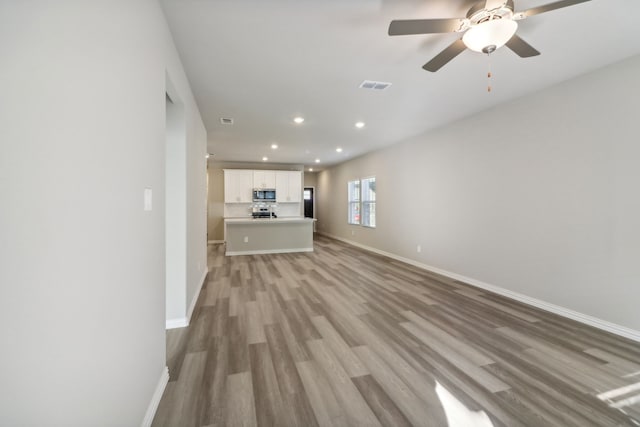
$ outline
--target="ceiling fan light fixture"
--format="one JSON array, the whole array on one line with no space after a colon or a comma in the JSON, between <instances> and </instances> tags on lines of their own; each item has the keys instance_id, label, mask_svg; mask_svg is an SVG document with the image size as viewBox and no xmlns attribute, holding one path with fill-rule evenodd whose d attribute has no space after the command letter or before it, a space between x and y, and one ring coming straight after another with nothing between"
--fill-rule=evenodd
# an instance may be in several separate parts
<instances>
[{"instance_id":1,"label":"ceiling fan light fixture","mask_svg":"<svg viewBox=\"0 0 640 427\"><path fill-rule=\"evenodd\" d=\"M517 22L510 19L495 19L480 23L472 27L464 33L462 39L465 45L471 50L478 52L490 53L506 44L512 38L516 31L518 26Z\"/></svg>"}]
</instances>

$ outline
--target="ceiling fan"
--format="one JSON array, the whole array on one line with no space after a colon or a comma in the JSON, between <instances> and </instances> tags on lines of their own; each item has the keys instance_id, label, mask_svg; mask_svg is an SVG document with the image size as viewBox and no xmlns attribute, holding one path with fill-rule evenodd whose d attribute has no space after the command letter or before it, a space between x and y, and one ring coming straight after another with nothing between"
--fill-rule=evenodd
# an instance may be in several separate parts
<instances>
[{"instance_id":1,"label":"ceiling fan","mask_svg":"<svg viewBox=\"0 0 640 427\"><path fill-rule=\"evenodd\" d=\"M423 66L425 70L433 72L437 71L467 48L477 52L488 54L505 45L522 58L537 56L541 53L515 34L518 26L517 21L539 14L585 2L591 0L562 0L519 12L514 12L514 5L513 0L481 0L468 10L466 18L436 19L394 20L390 23L388 32L389 36L424 34L446 33L451 32L463 33L461 38L455 41Z\"/></svg>"}]
</instances>

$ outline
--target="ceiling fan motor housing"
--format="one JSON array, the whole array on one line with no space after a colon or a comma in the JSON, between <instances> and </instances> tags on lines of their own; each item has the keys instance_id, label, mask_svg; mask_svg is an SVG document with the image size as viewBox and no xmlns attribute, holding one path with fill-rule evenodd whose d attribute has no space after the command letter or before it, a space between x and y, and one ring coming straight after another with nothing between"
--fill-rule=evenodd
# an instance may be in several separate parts
<instances>
[{"instance_id":1,"label":"ceiling fan motor housing","mask_svg":"<svg viewBox=\"0 0 640 427\"><path fill-rule=\"evenodd\" d=\"M513 2L509 1L496 8L492 9L479 8L479 3L470 9L461 28L465 28L465 32L462 39L465 45L470 49L474 51L490 54L507 43L515 33L517 29L517 23L513 18Z\"/></svg>"},{"instance_id":2,"label":"ceiling fan motor housing","mask_svg":"<svg viewBox=\"0 0 640 427\"><path fill-rule=\"evenodd\" d=\"M480 1L470 9L457 32L463 32L479 24L496 19L504 19L513 20L514 14L513 1L509 0L497 8L491 9L485 9L485 1Z\"/></svg>"}]
</instances>

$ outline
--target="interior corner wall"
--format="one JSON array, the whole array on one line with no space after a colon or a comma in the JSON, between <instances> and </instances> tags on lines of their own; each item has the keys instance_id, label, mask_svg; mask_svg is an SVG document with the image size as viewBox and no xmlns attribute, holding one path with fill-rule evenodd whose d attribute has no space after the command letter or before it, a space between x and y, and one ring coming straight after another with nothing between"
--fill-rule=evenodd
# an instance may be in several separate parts
<instances>
[{"instance_id":1,"label":"interior corner wall","mask_svg":"<svg viewBox=\"0 0 640 427\"><path fill-rule=\"evenodd\" d=\"M213 163L210 159L207 171L209 179L208 198L208 219L207 232L209 241L222 241L224 238L224 176L223 169L214 167Z\"/></svg>"},{"instance_id":2,"label":"interior corner wall","mask_svg":"<svg viewBox=\"0 0 640 427\"><path fill-rule=\"evenodd\" d=\"M6 66L0 67L3 97L0 107L0 200L0 334L3 338L0 397L0 425L129 426L141 424L165 369L165 182L165 71L177 76L181 66L159 3L153 0L130 1L98 0L89 2L61 1L0 2L0 53ZM187 123L196 121L195 146L204 153L204 140L195 103L187 103ZM203 207L199 212L201 229L199 259L204 259L204 189L194 186ZM153 189L153 211L143 211L143 189ZM186 93L187 82L176 78L179 89Z\"/></svg>"},{"instance_id":3,"label":"interior corner wall","mask_svg":"<svg viewBox=\"0 0 640 427\"><path fill-rule=\"evenodd\" d=\"M187 197L187 151L185 113L185 106L181 99L174 92L170 77L167 75L168 97L166 104L166 157L165 164L166 178L165 207L166 217L165 221L166 273L166 318L168 322L181 325L186 323L187 299Z\"/></svg>"},{"instance_id":4,"label":"interior corner wall","mask_svg":"<svg viewBox=\"0 0 640 427\"><path fill-rule=\"evenodd\" d=\"M190 130L187 134L187 203L187 251L186 255L187 263L187 287L186 291L187 299L187 319L191 315L201 288L208 272L207 255L207 161L206 157L207 147L207 135L206 130L193 97L191 95L191 113L188 117L188 126ZM185 76L186 85L188 89L188 83Z\"/></svg>"},{"instance_id":5,"label":"interior corner wall","mask_svg":"<svg viewBox=\"0 0 640 427\"><path fill-rule=\"evenodd\" d=\"M316 187L317 185L317 179L318 173L316 172L306 172L305 170L304 175L304 187Z\"/></svg>"},{"instance_id":6,"label":"interior corner wall","mask_svg":"<svg viewBox=\"0 0 640 427\"><path fill-rule=\"evenodd\" d=\"M177 138L182 142L174 147L176 158L167 159L167 167L168 173L172 164L179 169L174 181L179 185L176 206L167 206L178 216L176 226L178 233L174 248L167 247L167 253L171 253L176 259L167 260L167 264L174 262L179 276L175 282L178 286L168 289L166 311L167 324L187 324L207 272L207 168L206 164L207 142L206 130L178 54L170 34L167 28L166 57L166 71L167 93L172 94L182 110L182 120Z\"/></svg>"},{"instance_id":7,"label":"interior corner wall","mask_svg":"<svg viewBox=\"0 0 640 427\"><path fill-rule=\"evenodd\" d=\"M638 195L640 146L638 142L637 117L640 106L640 57L636 56L555 86L513 101L404 142L347 162L319 173L318 190L332 197L319 199L319 231L464 276L639 331L640 271L640 199ZM347 225L347 180L372 175L377 177L376 229Z\"/></svg>"}]
</instances>

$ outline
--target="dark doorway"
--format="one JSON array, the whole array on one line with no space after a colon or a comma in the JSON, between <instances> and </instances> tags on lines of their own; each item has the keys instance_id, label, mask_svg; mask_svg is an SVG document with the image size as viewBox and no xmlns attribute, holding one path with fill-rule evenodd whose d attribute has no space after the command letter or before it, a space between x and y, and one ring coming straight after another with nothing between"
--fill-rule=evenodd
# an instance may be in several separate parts
<instances>
[{"instance_id":1,"label":"dark doorway","mask_svg":"<svg viewBox=\"0 0 640 427\"><path fill-rule=\"evenodd\" d=\"M304 187L303 197L304 201L304 217L309 218L314 218L314 187Z\"/></svg>"}]
</instances>

